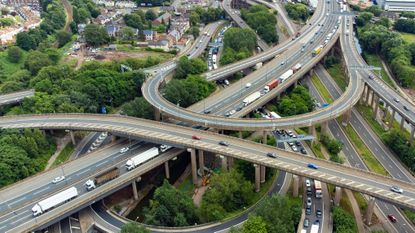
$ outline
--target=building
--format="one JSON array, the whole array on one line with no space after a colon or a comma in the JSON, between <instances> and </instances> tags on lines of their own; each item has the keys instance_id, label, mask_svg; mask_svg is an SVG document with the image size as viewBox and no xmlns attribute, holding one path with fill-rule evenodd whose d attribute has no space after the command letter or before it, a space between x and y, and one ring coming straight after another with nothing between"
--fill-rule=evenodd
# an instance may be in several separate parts
<instances>
[{"instance_id":1,"label":"building","mask_svg":"<svg viewBox=\"0 0 415 233\"><path fill-rule=\"evenodd\" d=\"M106 30L109 36L114 37L116 37L117 36L120 29L120 27L116 25L111 24L107 24L109 25L106 25Z\"/></svg>"},{"instance_id":2,"label":"building","mask_svg":"<svg viewBox=\"0 0 415 233\"><path fill-rule=\"evenodd\" d=\"M152 30L143 30L143 34L144 34L145 41L151 41L155 40L156 35L157 37L157 32Z\"/></svg>"},{"instance_id":3,"label":"building","mask_svg":"<svg viewBox=\"0 0 415 233\"><path fill-rule=\"evenodd\" d=\"M156 41L149 41L148 43L148 47L152 48L153 49L161 49L165 51L168 51L169 49L169 41L167 40L160 40Z\"/></svg>"},{"instance_id":4,"label":"building","mask_svg":"<svg viewBox=\"0 0 415 233\"><path fill-rule=\"evenodd\" d=\"M163 23L166 24L168 23L171 18L171 14L169 13L164 13L164 14L160 16L154 20L152 21L152 25L154 26L158 26Z\"/></svg>"},{"instance_id":5,"label":"building","mask_svg":"<svg viewBox=\"0 0 415 233\"><path fill-rule=\"evenodd\" d=\"M415 0L383 0L384 4L383 6L384 10L391 11L415 11Z\"/></svg>"}]
</instances>

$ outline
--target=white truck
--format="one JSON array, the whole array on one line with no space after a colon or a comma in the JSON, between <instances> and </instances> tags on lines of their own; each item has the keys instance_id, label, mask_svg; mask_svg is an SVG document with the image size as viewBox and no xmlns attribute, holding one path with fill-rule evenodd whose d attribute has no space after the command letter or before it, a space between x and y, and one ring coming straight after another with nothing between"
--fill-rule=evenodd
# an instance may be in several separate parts
<instances>
[{"instance_id":1,"label":"white truck","mask_svg":"<svg viewBox=\"0 0 415 233\"><path fill-rule=\"evenodd\" d=\"M217 55L215 54L213 54L212 57L212 62L215 63L216 63L217 59Z\"/></svg>"},{"instance_id":2,"label":"white truck","mask_svg":"<svg viewBox=\"0 0 415 233\"><path fill-rule=\"evenodd\" d=\"M258 91L256 92L255 92L250 95L243 100L244 107L245 106L246 106L253 102L261 97L261 93Z\"/></svg>"},{"instance_id":3,"label":"white truck","mask_svg":"<svg viewBox=\"0 0 415 233\"><path fill-rule=\"evenodd\" d=\"M144 163L154 158L159 155L159 148L155 147L153 147L148 150L133 157L126 162L126 167L128 171L129 171Z\"/></svg>"},{"instance_id":4,"label":"white truck","mask_svg":"<svg viewBox=\"0 0 415 233\"><path fill-rule=\"evenodd\" d=\"M69 201L78 196L78 191L75 187L71 187L54 195L43 200L38 202L38 203L33 206L32 211L34 217L38 216L49 210L54 208L64 203Z\"/></svg>"},{"instance_id":5,"label":"white truck","mask_svg":"<svg viewBox=\"0 0 415 233\"><path fill-rule=\"evenodd\" d=\"M311 227L310 233L318 233L319 231L319 225L317 224L312 224Z\"/></svg>"},{"instance_id":6,"label":"white truck","mask_svg":"<svg viewBox=\"0 0 415 233\"><path fill-rule=\"evenodd\" d=\"M264 63L260 62L258 63L254 66L254 70L257 70L263 66L263 64Z\"/></svg>"},{"instance_id":7,"label":"white truck","mask_svg":"<svg viewBox=\"0 0 415 233\"><path fill-rule=\"evenodd\" d=\"M293 73L294 73L292 69L290 69L287 71L279 77L280 81L280 83L282 83L293 75Z\"/></svg>"},{"instance_id":8,"label":"white truck","mask_svg":"<svg viewBox=\"0 0 415 233\"><path fill-rule=\"evenodd\" d=\"M96 176L95 177L94 179L90 179L85 182L86 189L89 191L109 181L118 177L120 173L119 168L115 167L112 168Z\"/></svg>"}]
</instances>

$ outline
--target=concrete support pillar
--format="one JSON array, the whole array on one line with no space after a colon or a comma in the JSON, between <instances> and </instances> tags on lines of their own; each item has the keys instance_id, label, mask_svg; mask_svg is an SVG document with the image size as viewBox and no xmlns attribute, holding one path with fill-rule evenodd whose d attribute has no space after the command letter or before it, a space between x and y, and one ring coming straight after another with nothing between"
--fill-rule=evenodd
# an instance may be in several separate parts
<instances>
[{"instance_id":1,"label":"concrete support pillar","mask_svg":"<svg viewBox=\"0 0 415 233\"><path fill-rule=\"evenodd\" d=\"M414 141L415 127L414 125L411 125L411 131L410 135L409 142L411 145L414 145Z\"/></svg>"},{"instance_id":2,"label":"concrete support pillar","mask_svg":"<svg viewBox=\"0 0 415 233\"><path fill-rule=\"evenodd\" d=\"M366 104L367 105L369 105L369 98L371 90L369 86L367 86L366 97L365 96Z\"/></svg>"},{"instance_id":3,"label":"concrete support pillar","mask_svg":"<svg viewBox=\"0 0 415 233\"><path fill-rule=\"evenodd\" d=\"M314 125L313 126L309 126L309 133L308 131L309 135L311 135L315 137L317 136L316 129Z\"/></svg>"},{"instance_id":4,"label":"concrete support pillar","mask_svg":"<svg viewBox=\"0 0 415 233\"><path fill-rule=\"evenodd\" d=\"M309 70L308 74L311 78L314 73L314 69L313 68Z\"/></svg>"},{"instance_id":5,"label":"concrete support pillar","mask_svg":"<svg viewBox=\"0 0 415 233\"><path fill-rule=\"evenodd\" d=\"M395 115L396 111L393 107L392 110L391 117L389 121L389 126L388 124L389 128L391 128L393 127L393 123L395 119Z\"/></svg>"},{"instance_id":6,"label":"concrete support pillar","mask_svg":"<svg viewBox=\"0 0 415 233\"><path fill-rule=\"evenodd\" d=\"M136 180L133 180L132 183L132 187L134 199L135 200L137 201L138 199L138 193L137 189Z\"/></svg>"},{"instance_id":7,"label":"concrete support pillar","mask_svg":"<svg viewBox=\"0 0 415 233\"><path fill-rule=\"evenodd\" d=\"M49 132L51 135L54 135L54 130L52 129L50 129Z\"/></svg>"},{"instance_id":8,"label":"concrete support pillar","mask_svg":"<svg viewBox=\"0 0 415 233\"><path fill-rule=\"evenodd\" d=\"M351 117L351 112L352 112L350 108L349 110L344 113L342 119L342 124L345 126L347 126L350 121Z\"/></svg>"},{"instance_id":9,"label":"concrete support pillar","mask_svg":"<svg viewBox=\"0 0 415 233\"><path fill-rule=\"evenodd\" d=\"M165 172L166 179L170 179L169 164L167 160L164 164Z\"/></svg>"},{"instance_id":10,"label":"concrete support pillar","mask_svg":"<svg viewBox=\"0 0 415 233\"><path fill-rule=\"evenodd\" d=\"M340 202L342 194L342 188L337 186L336 186L335 190L335 194L334 203L337 207L338 206Z\"/></svg>"},{"instance_id":11,"label":"concrete support pillar","mask_svg":"<svg viewBox=\"0 0 415 233\"><path fill-rule=\"evenodd\" d=\"M111 142L115 142L117 139L118 138L114 135L111 135Z\"/></svg>"},{"instance_id":12,"label":"concrete support pillar","mask_svg":"<svg viewBox=\"0 0 415 233\"><path fill-rule=\"evenodd\" d=\"M228 168L229 170L233 167L234 163L234 158L233 157L229 157L227 158L228 164Z\"/></svg>"},{"instance_id":13,"label":"concrete support pillar","mask_svg":"<svg viewBox=\"0 0 415 233\"><path fill-rule=\"evenodd\" d=\"M295 175L293 175L293 197L298 197L299 191L299 176Z\"/></svg>"},{"instance_id":14,"label":"concrete support pillar","mask_svg":"<svg viewBox=\"0 0 415 233\"><path fill-rule=\"evenodd\" d=\"M242 139L243 137L242 131L239 131L239 138Z\"/></svg>"},{"instance_id":15,"label":"concrete support pillar","mask_svg":"<svg viewBox=\"0 0 415 233\"><path fill-rule=\"evenodd\" d=\"M74 131L71 130L69 131L72 143L75 147L76 144L75 135L74 136Z\"/></svg>"},{"instance_id":16,"label":"concrete support pillar","mask_svg":"<svg viewBox=\"0 0 415 233\"><path fill-rule=\"evenodd\" d=\"M385 120L388 112L389 105L386 103L385 104L385 108L384 113L382 117L382 120Z\"/></svg>"},{"instance_id":17,"label":"concrete support pillar","mask_svg":"<svg viewBox=\"0 0 415 233\"><path fill-rule=\"evenodd\" d=\"M160 121L161 119L161 114L159 109L158 108L154 108L154 115L155 113L154 117L156 121Z\"/></svg>"},{"instance_id":18,"label":"concrete support pillar","mask_svg":"<svg viewBox=\"0 0 415 233\"><path fill-rule=\"evenodd\" d=\"M260 165L254 164L255 170L255 192L259 192L260 190Z\"/></svg>"},{"instance_id":19,"label":"concrete support pillar","mask_svg":"<svg viewBox=\"0 0 415 233\"><path fill-rule=\"evenodd\" d=\"M220 155L221 161L221 168L223 172L226 172L228 168L227 163L227 157L222 155Z\"/></svg>"},{"instance_id":20,"label":"concrete support pillar","mask_svg":"<svg viewBox=\"0 0 415 233\"><path fill-rule=\"evenodd\" d=\"M401 117L400 130L403 130L404 128L405 119L402 115Z\"/></svg>"},{"instance_id":21,"label":"concrete support pillar","mask_svg":"<svg viewBox=\"0 0 415 233\"><path fill-rule=\"evenodd\" d=\"M326 122L321 123L321 134L324 135L328 135L329 131L328 125L328 121L324 121Z\"/></svg>"},{"instance_id":22,"label":"concrete support pillar","mask_svg":"<svg viewBox=\"0 0 415 233\"><path fill-rule=\"evenodd\" d=\"M204 165L204 152L203 150L199 150L198 153L199 161L198 159L199 164L199 168L202 176L206 175L205 174L204 169L205 166Z\"/></svg>"},{"instance_id":23,"label":"concrete support pillar","mask_svg":"<svg viewBox=\"0 0 415 233\"><path fill-rule=\"evenodd\" d=\"M267 143L267 133L264 129L263 134L263 136L262 143L266 145Z\"/></svg>"},{"instance_id":24,"label":"concrete support pillar","mask_svg":"<svg viewBox=\"0 0 415 233\"><path fill-rule=\"evenodd\" d=\"M266 177L266 167L264 166L260 166L260 183L265 183Z\"/></svg>"},{"instance_id":25,"label":"concrete support pillar","mask_svg":"<svg viewBox=\"0 0 415 233\"><path fill-rule=\"evenodd\" d=\"M368 204L368 206L366 212L365 221L366 219L366 224L370 226L371 225L371 221L374 210L375 203L375 199L374 197L370 197Z\"/></svg>"},{"instance_id":26,"label":"concrete support pillar","mask_svg":"<svg viewBox=\"0 0 415 233\"><path fill-rule=\"evenodd\" d=\"M361 97L359 101L360 104L363 104L364 102L365 93L367 89L367 85L364 85L364 89L362 93Z\"/></svg>"},{"instance_id":27,"label":"concrete support pillar","mask_svg":"<svg viewBox=\"0 0 415 233\"><path fill-rule=\"evenodd\" d=\"M373 106L375 101L376 95L374 91L372 89L372 95L370 105L370 106L373 110Z\"/></svg>"},{"instance_id":28,"label":"concrete support pillar","mask_svg":"<svg viewBox=\"0 0 415 233\"><path fill-rule=\"evenodd\" d=\"M374 105L375 103L373 114L373 118L377 119L376 118L379 107L379 103L380 105L379 100L381 99L377 96L376 95L375 101Z\"/></svg>"},{"instance_id":29,"label":"concrete support pillar","mask_svg":"<svg viewBox=\"0 0 415 233\"><path fill-rule=\"evenodd\" d=\"M191 161L191 169L192 177L192 181L194 185L194 186L198 186L197 170L196 157L196 150L192 148L188 148L189 153L190 151Z\"/></svg>"}]
</instances>

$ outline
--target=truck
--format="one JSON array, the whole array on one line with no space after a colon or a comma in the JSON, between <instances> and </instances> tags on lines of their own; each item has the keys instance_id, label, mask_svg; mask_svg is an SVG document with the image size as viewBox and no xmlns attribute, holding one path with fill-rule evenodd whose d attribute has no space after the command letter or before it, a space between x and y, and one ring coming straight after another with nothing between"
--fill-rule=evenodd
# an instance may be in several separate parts
<instances>
[{"instance_id":1,"label":"truck","mask_svg":"<svg viewBox=\"0 0 415 233\"><path fill-rule=\"evenodd\" d=\"M245 106L246 106L253 102L261 97L261 93L258 91L256 92L255 92L250 95L243 100L244 107Z\"/></svg>"},{"instance_id":2,"label":"truck","mask_svg":"<svg viewBox=\"0 0 415 233\"><path fill-rule=\"evenodd\" d=\"M319 225L317 224L312 224L311 227L310 233L318 233L319 231Z\"/></svg>"},{"instance_id":3,"label":"truck","mask_svg":"<svg viewBox=\"0 0 415 233\"><path fill-rule=\"evenodd\" d=\"M293 75L293 73L294 73L292 69L290 69L284 73L279 77L280 83L282 83Z\"/></svg>"},{"instance_id":4,"label":"truck","mask_svg":"<svg viewBox=\"0 0 415 233\"><path fill-rule=\"evenodd\" d=\"M36 203L32 208L32 212L34 217L38 216L48 211L73 199L78 196L78 191L75 187L71 187L54 195Z\"/></svg>"},{"instance_id":5,"label":"truck","mask_svg":"<svg viewBox=\"0 0 415 233\"><path fill-rule=\"evenodd\" d=\"M298 63L292 68L293 72L294 73L295 73L299 70L301 69L302 65L299 63Z\"/></svg>"},{"instance_id":6,"label":"truck","mask_svg":"<svg viewBox=\"0 0 415 233\"><path fill-rule=\"evenodd\" d=\"M333 34L334 33L329 33L326 38L326 40L330 40L332 38Z\"/></svg>"},{"instance_id":7,"label":"truck","mask_svg":"<svg viewBox=\"0 0 415 233\"><path fill-rule=\"evenodd\" d=\"M254 70L257 70L262 67L263 63L261 62L257 63L254 67Z\"/></svg>"},{"instance_id":8,"label":"truck","mask_svg":"<svg viewBox=\"0 0 415 233\"><path fill-rule=\"evenodd\" d=\"M212 62L215 63L216 63L217 57L216 53L215 55L214 53L212 56Z\"/></svg>"},{"instance_id":9,"label":"truck","mask_svg":"<svg viewBox=\"0 0 415 233\"><path fill-rule=\"evenodd\" d=\"M315 190L315 194L316 198L320 198L318 199L322 198L322 195L321 182L317 180L315 180L314 183Z\"/></svg>"},{"instance_id":10,"label":"truck","mask_svg":"<svg viewBox=\"0 0 415 233\"><path fill-rule=\"evenodd\" d=\"M90 191L103 184L110 180L111 180L119 176L120 172L118 167L114 167L98 175L93 179L90 179L85 182L86 189L89 191Z\"/></svg>"},{"instance_id":11,"label":"truck","mask_svg":"<svg viewBox=\"0 0 415 233\"><path fill-rule=\"evenodd\" d=\"M270 115L271 117L275 119L277 119L281 118L278 114L272 111L271 110Z\"/></svg>"},{"instance_id":12,"label":"truck","mask_svg":"<svg viewBox=\"0 0 415 233\"><path fill-rule=\"evenodd\" d=\"M125 165L128 171L129 171L146 162L154 158L159 155L159 150L157 147L153 147L148 150L137 155L128 160L127 159L126 165Z\"/></svg>"},{"instance_id":13,"label":"truck","mask_svg":"<svg viewBox=\"0 0 415 233\"><path fill-rule=\"evenodd\" d=\"M321 52L323 46L321 45L320 45L314 49L312 53L312 55L313 57L319 55Z\"/></svg>"},{"instance_id":14,"label":"truck","mask_svg":"<svg viewBox=\"0 0 415 233\"><path fill-rule=\"evenodd\" d=\"M272 81L267 84L264 88L264 90L266 93L278 86L280 80L278 79L276 79Z\"/></svg>"}]
</instances>

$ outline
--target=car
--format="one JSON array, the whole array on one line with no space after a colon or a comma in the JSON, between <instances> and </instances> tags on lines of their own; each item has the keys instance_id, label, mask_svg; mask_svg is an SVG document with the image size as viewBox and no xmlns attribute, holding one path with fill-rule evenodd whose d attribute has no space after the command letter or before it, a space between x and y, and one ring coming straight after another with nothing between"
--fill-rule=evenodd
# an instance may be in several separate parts
<instances>
[{"instance_id":1,"label":"car","mask_svg":"<svg viewBox=\"0 0 415 233\"><path fill-rule=\"evenodd\" d=\"M307 207L306 210L306 215L311 215L312 211L310 207Z\"/></svg>"},{"instance_id":2,"label":"car","mask_svg":"<svg viewBox=\"0 0 415 233\"><path fill-rule=\"evenodd\" d=\"M307 187L306 190L307 196L310 197L312 196L312 188L311 187Z\"/></svg>"},{"instance_id":3,"label":"car","mask_svg":"<svg viewBox=\"0 0 415 233\"><path fill-rule=\"evenodd\" d=\"M124 153L128 151L129 149L129 147L124 147L120 149L120 153Z\"/></svg>"},{"instance_id":4,"label":"car","mask_svg":"<svg viewBox=\"0 0 415 233\"><path fill-rule=\"evenodd\" d=\"M297 141L295 142L296 146L301 146L301 142Z\"/></svg>"},{"instance_id":5,"label":"car","mask_svg":"<svg viewBox=\"0 0 415 233\"><path fill-rule=\"evenodd\" d=\"M294 144L293 142L292 142L288 142L288 144L290 147L295 145Z\"/></svg>"},{"instance_id":6,"label":"car","mask_svg":"<svg viewBox=\"0 0 415 233\"><path fill-rule=\"evenodd\" d=\"M305 217L303 227L306 228L310 227L309 226L309 220L310 219L306 218Z\"/></svg>"},{"instance_id":7,"label":"car","mask_svg":"<svg viewBox=\"0 0 415 233\"><path fill-rule=\"evenodd\" d=\"M373 76L369 75L368 78L372 80L373 80Z\"/></svg>"},{"instance_id":8,"label":"car","mask_svg":"<svg viewBox=\"0 0 415 233\"><path fill-rule=\"evenodd\" d=\"M398 103L400 102L400 100L396 98L393 98L394 101Z\"/></svg>"},{"instance_id":9,"label":"car","mask_svg":"<svg viewBox=\"0 0 415 233\"><path fill-rule=\"evenodd\" d=\"M308 168L317 169L318 169L318 166L317 165L313 163L309 163L307 166Z\"/></svg>"},{"instance_id":10,"label":"car","mask_svg":"<svg viewBox=\"0 0 415 233\"><path fill-rule=\"evenodd\" d=\"M320 23L318 23L318 26L320 26Z\"/></svg>"},{"instance_id":11,"label":"car","mask_svg":"<svg viewBox=\"0 0 415 233\"><path fill-rule=\"evenodd\" d=\"M318 219L314 221L314 225L319 225L320 223L320 219L319 221Z\"/></svg>"},{"instance_id":12,"label":"car","mask_svg":"<svg viewBox=\"0 0 415 233\"><path fill-rule=\"evenodd\" d=\"M307 207L311 207L312 203L312 201L311 197L307 197L307 202L306 200Z\"/></svg>"},{"instance_id":13,"label":"car","mask_svg":"<svg viewBox=\"0 0 415 233\"><path fill-rule=\"evenodd\" d=\"M290 130L289 129L286 133L290 136L294 135L292 134L294 133Z\"/></svg>"},{"instance_id":14,"label":"car","mask_svg":"<svg viewBox=\"0 0 415 233\"><path fill-rule=\"evenodd\" d=\"M306 50L303 48L302 47L301 52L304 52Z\"/></svg>"},{"instance_id":15,"label":"car","mask_svg":"<svg viewBox=\"0 0 415 233\"><path fill-rule=\"evenodd\" d=\"M407 106L403 106L404 110L409 111L409 110Z\"/></svg>"},{"instance_id":16,"label":"car","mask_svg":"<svg viewBox=\"0 0 415 233\"><path fill-rule=\"evenodd\" d=\"M292 152L298 152L298 149L295 145L290 148L294 151Z\"/></svg>"},{"instance_id":17,"label":"car","mask_svg":"<svg viewBox=\"0 0 415 233\"><path fill-rule=\"evenodd\" d=\"M300 151L301 153L306 155L307 153L307 151L303 148L302 147Z\"/></svg>"},{"instance_id":18,"label":"car","mask_svg":"<svg viewBox=\"0 0 415 233\"><path fill-rule=\"evenodd\" d=\"M285 65L285 61L282 61L281 64L281 66Z\"/></svg>"},{"instance_id":19,"label":"car","mask_svg":"<svg viewBox=\"0 0 415 233\"><path fill-rule=\"evenodd\" d=\"M219 141L219 145L225 146L229 146L229 143L225 141Z\"/></svg>"},{"instance_id":20,"label":"car","mask_svg":"<svg viewBox=\"0 0 415 233\"><path fill-rule=\"evenodd\" d=\"M235 114L236 112L236 110L232 110L228 113L231 115Z\"/></svg>"},{"instance_id":21,"label":"car","mask_svg":"<svg viewBox=\"0 0 415 233\"><path fill-rule=\"evenodd\" d=\"M402 194L403 193L403 189L397 186L393 186L389 189L392 191L396 193L398 193Z\"/></svg>"},{"instance_id":22,"label":"car","mask_svg":"<svg viewBox=\"0 0 415 233\"><path fill-rule=\"evenodd\" d=\"M55 177L52 181L53 184L56 184L64 180L65 180L65 176L57 176L59 177Z\"/></svg>"},{"instance_id":23,"label":"car","mask_svg":"<svg viewBox=\"0 0 415 233\"><path fill-rule=\"evenodd\" d=\"M266 155L269 157L273 158L277 158L276 154L274 153L268 152Z\"/></svg>"},{"instance_id":24,"label":"car","mask_svg":"<svg viewBox=\"0 0 415 233\"><path fill-rule=\"evenodd\" d=\"M290 136L293 138L297 138L297 135L293 134Z\"/></svg>"},{"instance_id":25,"label":"car","mask_svg":"<svg viewBox=\"0 0 415 233\"><path fill-rule=\"evenodd\" d=\"M238 111L242 110L242 106L241 108L240 106L236 108L236 111Z\"/></svg>"},{"instance_id":26,"label":"car","mask_svg":"<svg viewBox=\"0 0 415 233\"><path fill-rule=\"evenodd\" d=\"M197 135L192 135L192 139L197 140L201 140L201 137Z\"/></svg>"},{"instance_id":27,"label":"car","mask_svg":"<svg viewBox=\"0 0 415 233\"><path fill-rule=\"evenodd\" d=\"M316 212L316 216L317 218L321 218L322 214L322 211L319 209L317 209Z\"/></svg>"},{"instance_id":28,"label":"car","mask_svg":"<svg viewBox=\"0 0 415 233\"><path fill-rule=\"evenodd\" d=\"M307 178L305 182L306 186L307 187L311 187L311 181L308 179Z\"/></svg>"},{"instance_id":29,"label":"car","mask_svg":"<svg viewBox=\"0 0 415 233\"><path fill-rule=\"evenodd\" d=\"M245 87L247 88L251 87L251 83L247 82L249 83L246 83Z\"/></svg>"},{"instance_id":30,"label":"car","mask_svg":"<svg viewBox=\"0 0 415 233\"><path fill-rule=\"evenodd\" d=\"M210 114L211 112L211 110L204 110L204 114Z\"/></svg>"},{"instance_id":31,"label":"car","mask_svg":"<svg viewBox=\"0 0 415 233\"><path fill-rule=\"evenodd\" d=\"M397 220L396 217L392 214L390 214L387 216L390 221L394 223L398 221Z\"/></svg>"}]
</instances>

